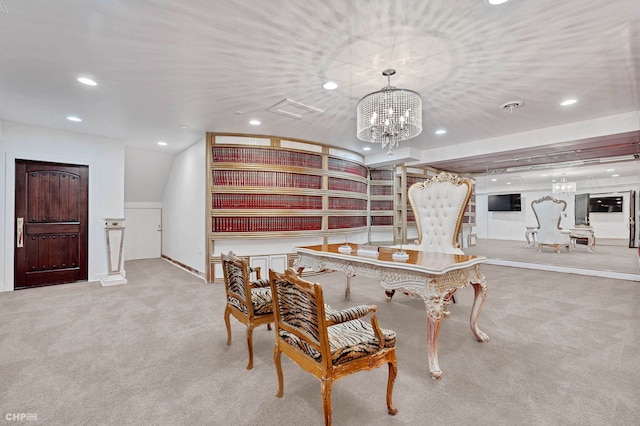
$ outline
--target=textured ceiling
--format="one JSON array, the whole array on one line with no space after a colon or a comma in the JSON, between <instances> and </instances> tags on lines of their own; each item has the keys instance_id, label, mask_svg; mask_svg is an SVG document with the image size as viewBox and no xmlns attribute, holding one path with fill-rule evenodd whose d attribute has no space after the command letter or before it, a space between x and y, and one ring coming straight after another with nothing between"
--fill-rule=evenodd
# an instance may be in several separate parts
<instances>
[{"instance_id":1,"label":"textured ceiling","mask_svg":"<svg viewBox=\"0 0 640 426\"><path fill-rule=\"evenodd\" d=\"M178 152L200 138L205 131L271 134L311 140L361 151L366 144L355 138L355 106L362 96L387 84L380 72L390 66L398 71L391 84L417 91L423 96L423 134L403 144L422 151L640 110L640 5L637 0L513 0L498 8L480 0L433 0L323 1L259 0L230 1L76 0L39 1L3 0L0 6L0 119L122 139L130 147L156 150L158 140L168 141L167 151ZM285 98L321 110L299 120L266 111ZM523 99L525 106L510 113L499 109L503 103ZM96 88L79 85L75 79L81 75L91 76L100 83ZM329 78L338 82L340 88L326 92L321 84ZM571 107L559 107L559 102L570 96L580 101ZM83 123L69 123L64 118L71 113L83 117ZM448 128L447 135L434 136L435 129ZM259 128L247 124L253 118L263 121Z\"/></svg>"}]
</instances>

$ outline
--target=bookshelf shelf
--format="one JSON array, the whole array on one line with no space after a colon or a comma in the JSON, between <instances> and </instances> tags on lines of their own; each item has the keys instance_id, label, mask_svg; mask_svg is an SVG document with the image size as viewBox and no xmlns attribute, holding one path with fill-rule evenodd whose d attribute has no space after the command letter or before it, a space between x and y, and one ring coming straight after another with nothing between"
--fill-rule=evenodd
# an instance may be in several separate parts
<instances>
[{"instance_id":1,"label":"bookshelf shelf","mask_svg":"<svg viewBox=\"0 0 640 426\"><path fill-rule=\"evenodd\" d=\"M284 139L271 136L207 133L207 165L209 172L208 188L210 224L209 231L211 241L218 239L247 238L291 238L328 235L366 229L368 217L368 170L363 164L363 158L358 154L307 141Z\"/></svg>"}]
</instances>

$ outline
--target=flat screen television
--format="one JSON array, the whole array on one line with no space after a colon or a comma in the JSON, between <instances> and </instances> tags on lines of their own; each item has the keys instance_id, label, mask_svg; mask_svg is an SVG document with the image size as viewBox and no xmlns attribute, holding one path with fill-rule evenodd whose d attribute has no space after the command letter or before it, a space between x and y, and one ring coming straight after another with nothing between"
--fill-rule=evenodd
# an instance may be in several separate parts
<instances>
[{"instance_id":1,"label":"flat screen television","mask_svg":"<svg viewBox=\"0 0 640 426\"><path fill-rule=\"evenodd\" d=\"M511 194L489 195L488 198L488 211L521 211L521 194L517 193L518 194Z\"/></svg>"},{"instance_id":2,"label":"flat screen television","mask_svg":"<svg viewBox=\"0 0 640 426\"><path fill-rule=\"evenodd\" d=\"M605 196L603 197L589 197L589 212L594 213L606 213L623 212L623 196Z\"/></svg>"}]
</instances>

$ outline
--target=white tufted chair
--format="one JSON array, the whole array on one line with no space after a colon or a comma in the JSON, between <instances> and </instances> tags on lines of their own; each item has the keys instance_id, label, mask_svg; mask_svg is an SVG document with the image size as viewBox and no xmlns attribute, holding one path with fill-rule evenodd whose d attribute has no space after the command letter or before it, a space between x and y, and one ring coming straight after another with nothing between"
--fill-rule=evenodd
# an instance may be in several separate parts
<instances>
[{"instance_id":1,"label":"white tufted chair","mask_svg":"<svg viewBox=\"0 0 640 426\"><path fill-rule=\"evenodd\" d=\"M472 192L473 185L470 179L458 177L448 173L441 173L426 181L413 184L408 191L409 200L416 220L418 235L415 245L404 246L402 248L433 252L441 252L457 254L464 254L457 241L465 210Z\"/></svg>"},{"instance_id":2,"label":"white tufted chair","mask_svg":"<svg viewBox=\"0 0 640 426\"><path fill-rule=\"evenodd\" d=\"M565 247L567 251L570 251L570 237L569 232L565 231L560 227L561 217L567 206L566 201L554 199L550 196L546 196L536 200L532 201L531 205L538 223L538 227L536 231L536 239L538 246L540 252L544 246L551 246L555 251L560 252L560 247Z\"/></svg>"}]
</instances>

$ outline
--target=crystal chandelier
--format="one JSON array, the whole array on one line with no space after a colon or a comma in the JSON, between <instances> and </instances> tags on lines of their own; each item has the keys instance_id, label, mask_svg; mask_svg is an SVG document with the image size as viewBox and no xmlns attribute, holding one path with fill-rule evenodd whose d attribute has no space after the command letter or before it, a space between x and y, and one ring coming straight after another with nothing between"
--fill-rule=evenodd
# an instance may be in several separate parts
<instances>
[{"instance_id":1,"label":"crystal chandelier","mask_svg":"<svg viewBox=\"0 0 640 426\"><path fill-rule=\"evenodd\" d=\"M560 182L552 183L552 194L556 194L561 195L575 193L576 191L576 182L568 182L566 178L560 178Z\"/></svg>"},{"instance_id":2,"label":"crystal chandelier","mask_svg":"<svg viewBox=\"0 0 640 426\"><path fill-rule=\"evenodd\" d=\"M388 78L387 86L376 92L371 93L363 97L357 105L357 136L360 140L381 144L382 148L389 147L388 155L392 155L392 148L402 141L410 139L422 133L422 100L420 94L414 91L403 89L399 89L390 85L390 77L396 73L394 69L386 69L382 74Z\"/></svg>"}]
</instances>

